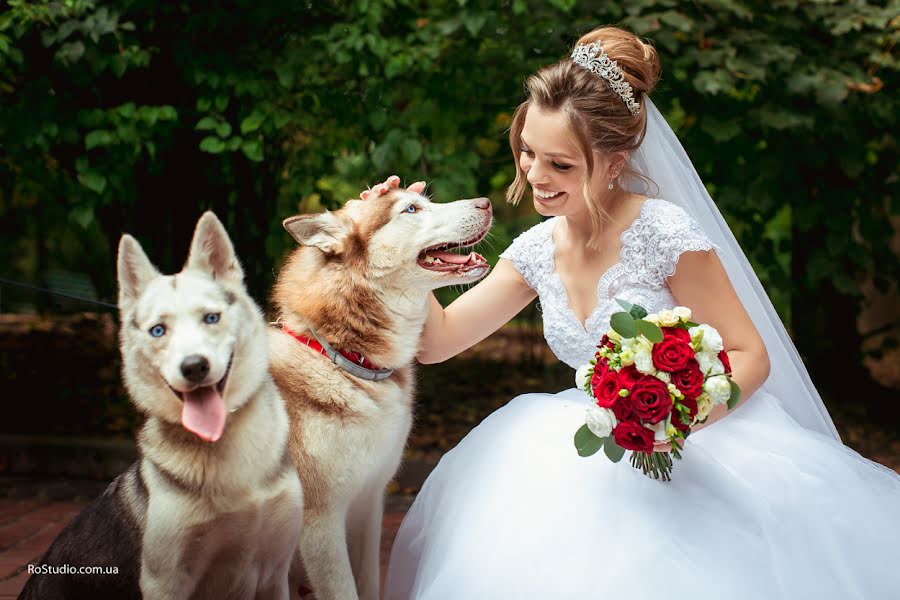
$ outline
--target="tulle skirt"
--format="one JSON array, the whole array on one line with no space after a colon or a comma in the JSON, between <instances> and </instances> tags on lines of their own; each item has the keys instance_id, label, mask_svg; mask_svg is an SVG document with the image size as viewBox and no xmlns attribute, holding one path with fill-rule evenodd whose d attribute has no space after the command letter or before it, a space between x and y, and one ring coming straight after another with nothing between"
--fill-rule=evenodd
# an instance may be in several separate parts
<instances>
[{"instance_id":1,"label":"tulle skirt","mask_svg":"<svg viewBox=\"0 0 900 600\"><path fill-rule=\"evenodd\" d=\"M574 388L557 394L521 395L491 415L440 461L406 516L393 546L384 598L388 600L565 599L620 598L632 600L693 599L900 599L900 476L830 438L802 428L785 413L776 397L760 391L728 416L691 436L669 482L650 479L631 466L628 453L619 463L611 463L602 451L586 459L576 455L572 436L583 423L589 397Z\"/></svg>"}]
</instances>

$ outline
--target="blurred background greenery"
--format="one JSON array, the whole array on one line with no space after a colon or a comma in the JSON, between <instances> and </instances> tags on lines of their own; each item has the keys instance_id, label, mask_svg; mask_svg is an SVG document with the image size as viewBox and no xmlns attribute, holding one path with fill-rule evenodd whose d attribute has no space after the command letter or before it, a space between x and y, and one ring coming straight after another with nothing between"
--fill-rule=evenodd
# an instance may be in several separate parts
<instances>
[{"instance_id":1,"label":"blurred background greenery","mask_svg":"<svg viewBox=\"0 0 900 600\"><path fill-rule=\"evenodd\" d=\"M502 201L514 173L506 131L527 74L565 55L579 35L601 24L622 24L656 44L664 70L654 100L677 132L781 313L830 408L864 411L878 421L897 423L900 370L897 349L898 208L898 1L629 0L617 1L356 0L351 2L72 0L45 2L6 0L0 23L0 278L114 303L116 247L121 232L134 233L164 272L179 270L196 218L208 208L223 218L246 268L250 291L265 305L274 274L293 242L279 225L285 216L337 206L392 172L408 183L423 178L436 201L487 195L498 213L490 247L483 252L492 262L517 233L538 220L527 202L513 208ZM56 396L41 403L97 394L82 391L117 351L81 332L99 329L66 313L104 309L0 283L0 311L5 321L0 359L4 392ZM67 320L76 347L61 346L58 324ZM25 418L6 422L3 431L23 431ZM537 318L533 307L522 321L533 324Z\"/></svg>"}]
</instances>

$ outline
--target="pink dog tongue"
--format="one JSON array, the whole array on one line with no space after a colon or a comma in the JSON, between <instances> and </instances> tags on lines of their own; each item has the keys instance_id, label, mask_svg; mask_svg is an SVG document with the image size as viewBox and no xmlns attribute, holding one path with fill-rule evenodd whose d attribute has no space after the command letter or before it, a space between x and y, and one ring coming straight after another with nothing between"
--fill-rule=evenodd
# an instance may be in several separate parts
<instances>
[{"instance_id":1,"label":"pink dog tongue","mask_svg":"<svg viewBox=\"0 0 900 600\"><path fill-rule=\"evenodd\" d=\"M223 399L214 385L197 388L192 391L183 393L184 398L182 416L182 423L185 428L206 441L215 442L220 438L224 430L226 415L226 407Z\"/></svg>"}]
</instances>

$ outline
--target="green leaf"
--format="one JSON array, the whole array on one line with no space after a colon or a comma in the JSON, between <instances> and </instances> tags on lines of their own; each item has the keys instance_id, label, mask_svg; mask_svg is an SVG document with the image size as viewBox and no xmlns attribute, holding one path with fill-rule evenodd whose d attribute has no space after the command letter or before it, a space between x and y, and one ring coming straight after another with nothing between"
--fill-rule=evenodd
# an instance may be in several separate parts
<instances>
[{"instance_id":1,"label":"green leaf","mask_svg":"<svg viewBox=\"0 0 900 600\"><path fill-rule=\"evenodd\" d=\"M406 162L411 165L416 163L419 159L421 155L422 149L421 143L417 139L407 138L401 145L401 152Z\"/></svg>"},{"instance_id":2,"label":"green leaf","mask_svg":"<svg viewBox=\"0 0 900 600\"><path fill-rule=\"evenodd\" d=\"M463 20L465 27L472 36L476 36L486 23L486 18L484 14L476 13L464 13Z\"/></svg>"},{"instance_id":3,"label":"green leaf","mask_svg":"<svg viewBox=\"0 0 900 600\"><path fill-rule=\"evenodd\" d=\"M276 75L279 83L284 89L289 89L293 86L294 80L294 73L292 69L285 65L281 65L276 68Z\"/></svg>"},{"instance_id":4,"label":"green leaf","mask_svg":"<svg viewBox=\"0 0 900 600\"><path fill-rule=\"evenodd\" d=\"M728 380L731 387L731 395L727 403L728 410L732 410L741 400L741 391L739 386L729 376Z\"/></svg>"},{"instance_id":5,"label":"green leaf","mask_svg":"<svg viewBox=\"0 0 900 600\"><path fill-rule=\"evenodd\" d=\"M94 220L94 211L92 207L83 205L81 206L77 206L72 209L69 214L70 218L80 225L83 229L87 229Z\"/></svg>"},{"instance_id":6,"label":"green leaf","mask_svg":"<svg viewBox=\"0 0 900 600\"><path fill-rule=\"evenodd\" d=\"M254 162L261 162L263 159L263 153L262 144L257 140L247 140L241 146L241 150L248 159Z\"/></svg>"},{"instance_id":7,"label":"green leaf","mask_svg":"<svg viewBox=\"0 0 900 600\"><path fill-rule=\"evenodd\" d=\"M407 62L404 56L400 55L401 56L394 56L390 58L385 66L384 75L389 79L394 78L404 70Z\"/></svg>"},{"instance_id":8,"label":"green leaf","mask_svg":"<svg viewBox=\"0 0 900 600\"><path fill-rule=\"evenodd\" d=\"M595 454L604 444L605 438L597 437L588 427L586 423L579 428L574 437L574 443L579 455L585 457Z\"/></svg>"},{"instance_id":9,"label":"green leaf","mask_svg":"<svg viewBox=\"0 0 900 600\"><path fill-rule=\"evenodd\" d=\"M217 121L212 117L205 117L199 121L195 127L196 130L206 131L207 130L214 130L217 126Z\"/></svg>"},{"instance_id":10,"label":"green leaf","mask_svg":"<svg viewBox=\"0 0 900 600\"><path fill-rule=\"evenodd\" d=\"M199 147L202 151L214 154L221 153L225 148L225 143L220 138L209 136L202 140Z\"/></svg>"},{"instance_id":11,"label":"green leaf","mask_svg":"<svg viewBox=\"0 0 900 600\"><path fill-rule=\"evenodd\" d=\"M652 343L660 343L663 339L663 334L661 329L656 325L648 321L642 320L635 320L637 331L645 337Z\"/></svg>"},{"instance_id":12,"label":"green leaf","mask_svg":"<svg viewBox=\"0 0 900 600\"><path fill-rule=\"evenodd\" d=\"M232 126L227 122L222 122L217 125L215 132L222 138L227 138L232 132Z\"/></svg>"},{"instance_id":13,"label":"green leaf","mask_svg":"<svg viewBox=\"0 0 900 600\"><path fill-rule=\"evenodd\" d=\"M107 183L106 177L96 171L90 170L78 175L78 181L85 187L99 194L100 194L105 190Z\"/></svg>"},{"instance_id":14,"label":"green leaf","mask_svg":"<svg viewBox=\"0 0 900 600\"><path fill-rule=\"evenodd\" d=\"M647 316L648 312L643 307L638 305L634 305L628 313L635 319L642 319Z\"/></svg>"},{"instance_id":15,"label":"green leaf","mask_svg":"<svg viewBox=\"0 0 900 600\"><path fill-rule=\"evenodd\" d=\"M88 133L85 137L85 147L89 150L95 147L110 145L113 141L113 137L110 131L104 130L95 130Z\"/></svg>"},{"instance_id":16,"label":"green leaf","mask_svg":"<svg viewBox=\"0 0 900 600\"><path fill-rule=\"evenodd\" d=\"M698 327L700 325L696 323L691 321L687 321L685 324L685 327L689 329L694 327Z\"/></svg>"},{"instance_id":17,"label":"green leaf","mask_svg":"<svg viewBox=\"0 0 900 600\"><path fill-rule=\"evenodd\" d=\"M634 306L634 305L627 301L617 298L615 298L615 300L626 312L630 312Z\"/></svg>"},{"instance_id":18,"label":"green leaf","mask_svg":"<svg viewBox=\"0 0 900 600\"><path fill-rule=\"evenodd\" d=\"M624 455L625 449L616 444L611 435L607 440L603 447L606 455L612 462L616 463L620 461Z\"/></svg>"},{"instance_id":19,"label":"green leaf","mask_svg":"<svg viewBox=\"0 0 900 600\"><path fill-rule=\"evenodd\" d=\"M624 338L633 338L637 336L638 332L634 320L630 314L622 312L612 314L610 321L611 328Z\"/></svg>"},{"instance_id":20,"label":"green leaf","mask_svg":"<svg viewBox=\"0 0 900 600\"><path fill-rule=\"evenodd\" d=\"M265 119L265 115L261 112L255 109L252 113L241 122L240 127L241 134L245 135L259 129Z\"/></svg>"}]
</instances>

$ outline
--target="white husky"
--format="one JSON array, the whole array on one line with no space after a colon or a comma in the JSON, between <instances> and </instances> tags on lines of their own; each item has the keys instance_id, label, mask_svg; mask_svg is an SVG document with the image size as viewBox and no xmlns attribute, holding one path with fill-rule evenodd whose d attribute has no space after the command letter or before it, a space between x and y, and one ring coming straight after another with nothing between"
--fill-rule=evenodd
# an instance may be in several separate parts
<instances>
[{"instance_id":1,"label":"white husky","mask_svg":"<svg viewBox=\"0 0 900 600\"><path fill-rule=\"evenodd\" d=\"M65 528L40 562L51 565L117 566L118 575L35 575L28 581L21 598L148 599L288 599L288 573L302 527L302 492L288 452L288 422L279 393L268 372L266 329L262 314L244 289L243 274L223 226L211 212L199 220L184 271L172 276L160 275L132 236L122 236L118 255L120 334L124 381L134 404L148 417L137 439L141 457Z\"/></svg>"},{"instance_id":2,"label":"white husky","mask_svg":"<svg viewBox=\"0 0 900 600\"><path fill-rule=\"evenodd\" d=\"M299 548L306 579L318 600L378 599L380 584L379 554L384 489L397 470L412 422L413 362L429 306L429 291L439 287L476 281L488 272L488 264L478 253L456 254L449 250L474 245L486 235L492 222L491 203L485 198L438 204L407 190L395 190L375 200L349 202L340 211L290 217L283 224L300 245L279 274L274 294L282 328L270 331L271 371L285 401L291 424L291 452L303 484L305 497L304 530Z\"/></svg>"}]
</instances>

